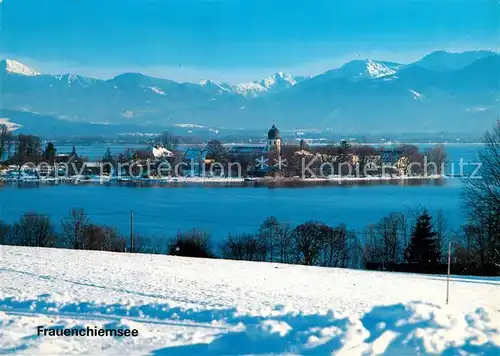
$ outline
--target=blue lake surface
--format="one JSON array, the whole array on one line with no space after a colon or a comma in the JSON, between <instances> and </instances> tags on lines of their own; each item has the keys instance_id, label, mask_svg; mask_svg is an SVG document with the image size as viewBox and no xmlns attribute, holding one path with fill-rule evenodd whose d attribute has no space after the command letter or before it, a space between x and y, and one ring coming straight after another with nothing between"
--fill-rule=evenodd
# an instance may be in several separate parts
<instances>
[{"instance_id":1,"label":"blue lake surface","mask_svg":"<svg viewBox=\"0 0 500 356\"><path fill-rule=\"evenodd\" d=\"M456 178L439 185L431 182L420 185L401 185L393 184L371 185L340 185L297 188L267 188L188 186L183 188L110 186L100 185L42 185L33 187L14 185L0 186L0 219L9 222L16 221L23 212L34 212L48 214L57 223L72 208L84 208L93 222L113 225L125 234L129 230L129 211L134 210L135 230L141 234L151 236L171 236L180 230L198 228L212 233L215 238L223 237L232 232L254 232L265 218L272 215L282 221L294 225L310 220L320 221L330 224L344 223L358 231L392 212L405 212L424 207L432 213L442 210L446 215L451 225L458 227L463 221L460 194L462 183Z\"/></svg>"}]
</instances>

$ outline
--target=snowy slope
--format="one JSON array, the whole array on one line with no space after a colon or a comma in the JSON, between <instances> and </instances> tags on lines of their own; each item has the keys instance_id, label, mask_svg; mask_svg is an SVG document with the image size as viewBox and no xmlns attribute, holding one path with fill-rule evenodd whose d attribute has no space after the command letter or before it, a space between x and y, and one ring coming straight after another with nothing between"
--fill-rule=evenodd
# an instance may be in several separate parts
<instances>
[{"instance_id":1,"label":"snowy slope","mask_svg":"<svg viewBox=\"0 0 500 356\"><path fill-rule=\"evenodd\" d=\"M63 82L67 83L70 88L73 85L77 85L81 87L88 87L98 82L97 80L86 77L81 76L72 74L61 74L63 75L58 75L52 76L56 79L62 82Z\"/></svg>"},{"instance_id":2,"label":"snowy slope","mask_svg":"<svg viewBox=\"0 0 500 356\"><path fill-rule=\"evenodd\" d=\"M237 93L246 97L255 97L271 92L275 92L287 89L295 85L302 80L306 78L296 78L291 75L287 73L282 72L278 72L273 75L266 78L262 80L238 84L234 86L233 90Z\"/></svg>"},{"instance_id":3,"label":"snowy slope","mask_svg":"<svg viewBox=\"0 0 500 356\"><path fill-rule=\"evenodd\" d=\"M232 88L229 84L211 80L203 80L200 82L200 86L214 89L217 93L217 94L221 94L225 92L232 92Z\"/></svg>"},{"instance_id":4,"label":"snowy slope","mask_svg":"<svg viewBox=\"0 0 500 356\"><path fill-rule=\"evenodd\" d=\"M378 78L384 76L391 75L396 73L396 70L392 69L388 65L374 61L369 59L368 61L367 59L366 72L370 78Z\"/></svg>"},{"instance_id":5,"label":"snowy slope","mask_svg":"<svg viewBox=\"0 0 500 356\"><path fill-rule=\"evenodd\" d=\"M33 69L17 61L9 59L5 59L0 62L0 70L5 71L11 74L15 74L27 76L36 76L40 75L40 73Z\"/></svg>"},{"instance_id":6,"label":"snowy slope","mask_svg":"<svg viewBox=\"0 0 500 356\"><path fill-rule=\"evenodd\" d=\"M500 280L493 278L456 277L452 279L450 305L444 306L445 285L443 277L281 265L277 264L195 259L148 255L0 246L0 353L39 354L96 354L209 355L274 354L354 355L371 354L403 355L438 353L454 354L472 352L495 355L500 351L500 312L498 302L500 295ZM54 328L118 327L138 330L139 336L135 338L91 337L62 337L36 336L38 325Z\"/></svg>"},{"instance_id":7,"label":"snowy slope","mask_svg":"<svg viewBox=\"0 0 500 356\"><path fill-rule=\"evenodd\" d=\"M373 79L391 76L397 73L397 72L403 65L394 62L376 61L369 59L366 60L354 60L347 63L337 69L333 69L317 77L317 78L328 79L338 79L342 78L351 80L352 81L356 81L364 79Z\"/></svg>"},{"instance_id":8,"label":"snowy slope","mask_svg":"<svg viewBox=\"0 0 500 356\"><path fill-rule=\"evenodd\" d=\"M14 131L23 126L13 122L10 122L8 118L4 118L0 117L0 125L5 125L9 131Z\"/></svg>"}]
</instances>

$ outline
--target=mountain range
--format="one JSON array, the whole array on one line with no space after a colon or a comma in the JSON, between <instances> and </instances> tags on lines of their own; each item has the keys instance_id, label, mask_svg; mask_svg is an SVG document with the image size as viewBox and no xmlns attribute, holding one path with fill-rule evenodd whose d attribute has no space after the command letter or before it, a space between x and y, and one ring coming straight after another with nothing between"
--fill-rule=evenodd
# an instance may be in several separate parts
<instances>
[{"instance_id":1,"label":"mountain range","mask_svg":"<svg viewBox=\"0 0 500 356\"><path fill-rule=\"evenodd\" d=\"M0 98L1 119L21 124L29 129L30 123L52 117L51 125L93 124L141 126L144 130L161 127L195 125L223 129L265 129L274 123L284 130L309 129L328 130L346 133L482 132L497 120L499 114L500 92L500 54L487 51L476 51L457 53L439 51L434 52L411 64L371 60L356 60L313 77L300 77L281 72L260 80L234 85L207 79L199 83L180 83L170 80L151 77L137 73L125 73L108 80L95 79L73 74L50 75L41 73L16 61L7 59L0 62L1 93ZM26 120L26 113L33 114L31 120Z\"/></svg>"}]
</instances>

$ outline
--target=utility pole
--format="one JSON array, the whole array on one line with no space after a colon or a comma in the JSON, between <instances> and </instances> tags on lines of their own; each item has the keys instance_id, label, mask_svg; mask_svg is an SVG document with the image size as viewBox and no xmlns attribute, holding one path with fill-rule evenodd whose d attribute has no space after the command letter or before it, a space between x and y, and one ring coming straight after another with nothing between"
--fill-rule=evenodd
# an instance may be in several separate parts
<instances>
[{"instance_id":1,"label":"utility pole","mask_svg":"<svg viewBox=\"0 0 500 356\"><path fill-rule=\"evenodd\" d=\"M131 209L130 216L130 252L133 253L134 251L134 238L133 221L134 217L133 212Z\"/></svg>"},{"instance_id":2,"label":"utility pole","mask_svg":"<svg viewBox=\"0 0 500 356\"><path fill-rule=\"evenodd\" d=\"M448 304L449 300L449 287L450 279L451 261L451 242L450 240L448 247L448 263L447 274L447 278L446 297L446 304Z\"/></svg>"}]
</instances>

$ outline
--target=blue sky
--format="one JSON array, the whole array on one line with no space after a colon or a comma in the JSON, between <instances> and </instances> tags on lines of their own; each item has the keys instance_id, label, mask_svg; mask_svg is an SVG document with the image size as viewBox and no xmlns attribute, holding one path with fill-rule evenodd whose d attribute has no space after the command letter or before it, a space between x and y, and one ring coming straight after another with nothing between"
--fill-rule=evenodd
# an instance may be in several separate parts
<instances>
[{"instance_id":1,"label":"blue sky","mask_svg":"<svg viewBox=\"0 0 500 356\"><path fill-rule=\"evenodd\" d=\"M180 81L194 81L202 79L212 79L234 82L257 79L277 71L289 71L297 75L313 75L341 65L350 59L365 58L410 62L436 49L462 51L472 49L498 49L500 44L500 2L496 0L422 0L418 1L396 0L309 0L305 1L259 0L4 0L2 4L3 43L0 48L1 56L19 60L43 72L71 72L105 78L127 71L136 71Z\"/></svg>"}]
</instances>

